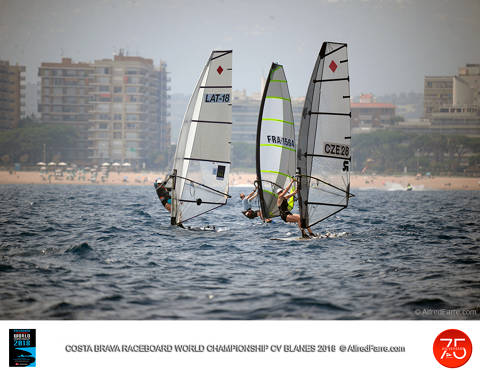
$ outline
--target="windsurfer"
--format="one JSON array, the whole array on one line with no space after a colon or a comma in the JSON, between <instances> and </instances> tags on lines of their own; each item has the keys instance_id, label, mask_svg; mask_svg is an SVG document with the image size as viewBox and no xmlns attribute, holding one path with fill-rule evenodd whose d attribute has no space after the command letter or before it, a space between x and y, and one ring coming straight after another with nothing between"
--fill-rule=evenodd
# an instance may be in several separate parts
<instances>
[{"instance_id":1,"label":"windsurfer","mask_svg":"<svg viewBox=\"0 0 480 370\"><path fill-rule=\"evenodd\" d=\"M292 214L289 209L288 204L288 199L294 196L297 193L298 189L297 187L294 192L288 193L292 185L296 180L292 178L290 184L284 189L279 189L277 192L278 196L277 203L278 209L279 207L280 216L284 222L291 223L297 223L301 231L303 239L309 237L301 226L300 214ZM316 236L309 227L307 228L308 232L311 237L315 237Z\"/></svg>"},{"instance_id":2,"label":"windsurfer","mask_svg":"<svg viewBox=\"0 0 480 370\"><path fill-rule=\"evenodd\" d=\"M155 181L154 186L156 190L156 192L162 204L168 212L171 212L171 197L170 193L165 186L166 181L160 183L156 182L159 180Z\"/></svg>"},{"instance_id":3,"label":"windsurfer","mask_svg":"<svg viewBox=\"0 0 480 370\"><path fill-rule=\"evenodd\" d=\"M252 209L251 202L258 194L258 185L256 185L254 190L249 194L245 196L244 192L240 193L240 198L242 201L243 210L242 212L247 218L252 219L256 217L258 217L262 218L262 215L261 210L255 211ZM271 219L266 219L265 222L271 222Z\"/></svg>"}]
</instances>

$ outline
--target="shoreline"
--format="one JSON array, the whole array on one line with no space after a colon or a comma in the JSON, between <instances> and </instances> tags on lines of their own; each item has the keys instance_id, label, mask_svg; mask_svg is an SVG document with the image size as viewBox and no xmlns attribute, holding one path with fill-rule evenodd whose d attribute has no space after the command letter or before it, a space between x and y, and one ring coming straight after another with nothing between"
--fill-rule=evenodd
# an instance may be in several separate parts
<instances>
[{"instance_id":1,"label":"shoreline","mask_svg":"<svg viewBox=\"0 0 480 370\"><path fill-rule=\"evenodd\" d=\"M414 190L480 190L480 178L476 177L428 177L381 175L372 176L370 175L351 175L351 189L405 190L407 185L411 184ZM0 171L0 184L57 184L80 185L96 184L101 185L125 185L152 186L155 179L164 177L166 173L158 172L110 172L107 178L98 173L96 181L92 181L91 174L86 174L84 179L80 180L76 177L74 180L68 179L66 175L57 178L52 174L42 174L38 171L19 171L10 173L7 171ZM230 186L235 187L252 187L256 177L255 173L239 172L230 172Z\"/></svg>"}]
</instances>

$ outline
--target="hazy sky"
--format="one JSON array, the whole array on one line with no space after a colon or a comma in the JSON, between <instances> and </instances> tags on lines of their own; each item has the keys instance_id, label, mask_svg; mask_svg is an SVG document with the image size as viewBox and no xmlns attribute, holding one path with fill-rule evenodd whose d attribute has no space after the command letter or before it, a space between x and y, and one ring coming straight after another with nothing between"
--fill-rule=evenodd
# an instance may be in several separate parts
<instances>
[{"instance_id":1,"label":"hazy sky","mask_svg":"<svg viewBox=\"0 0 480 370\"><path fill-rule=\"evenodd\" d=\"M292 96L304 96L319 49L324 40L348 42L352 96L366 91L381 94L413 91L422 93L424 75L454 75L459 67L468 63L480 63L480 0L264 0L201 0L193 1L127 0L0 0L0 59L27 65L27 80L37 79L38 66L45 61L60 61L61 56L71 57L76 61L92 61L96 59L109 58L120 48L128 50L129 55L138 55L154 59L156 65L161 59L166 61L172 78L172 93L190 94L212 49L233 49L233 89L246 89L249 93L260 90L260 77L267 73L272 61L284 64Z\"/></svg>"}]
</instances>

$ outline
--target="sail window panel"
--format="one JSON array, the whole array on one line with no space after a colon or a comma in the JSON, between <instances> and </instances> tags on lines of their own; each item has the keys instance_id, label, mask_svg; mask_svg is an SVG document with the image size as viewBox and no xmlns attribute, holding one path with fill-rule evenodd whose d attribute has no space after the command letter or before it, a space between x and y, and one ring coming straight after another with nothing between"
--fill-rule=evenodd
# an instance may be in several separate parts
<instances>
[{"instance_id":1,"label":"sail window panel","mask_svg":"<svg viewBox=\"0 0 480 370\"><path fill-rule=\"evenodd\" d=\"M330 143L346 145L350 145L350 139L344 139L350 136L350 132L349 128L350 118L345 116L317 116L317 123L315 133L316 137L311 137L311 143L315 142L315 147L309 152L317 155L324 154L324 143ZM345 156L349 158L349 155Z\"/></svg>"},{"instance_id":2,"label":"sail window panel","mask_svg":"<svg viewBox=\"0 0 480 370\"><path fill-rule=\"evenodd\" d=\"M345 191L349 182L349 171L343 171L344 167L344 162L335 158L319 158L317 157L312 159L311 166L311 177L312 177L323 181L333 186L328 186L319 181L316 188L329 190L321 192L322 200L313 200L312 195L310 195L309 201L339 204L346 204L346 196ZM311 189L313 184L317 183L317 180L312 179L310 183Z\"/></svg>"},{"instance_id":3,"label":"sail window panel","mask_svg":"<svg viewBox=\"0 0 480 370\"><path fill-rule=\"evenodd\" d=\"M321 88L322 89L318 111L325 113L335 113L350 114L350 98L342 98L345 96L349 96L349 85L347 81L336 81L334 82L323 82Z\"/></svg>"},{"instance_id":4,"label":"sail window panel","mask_svg":"<svg viewBox=\"0 0 480 370\"><path fill-rule=\"evenodd\" d=\"M229 161L230 157L230 145L229 143L231 135L231 125L197 123L194 145L191 152L191 158L195 158L211 160L216 160Z\"/></svg>"},{"instance_id":5,"label":"sail window panel","mask_svg":"<svg viewBox=\"0 0 480 370\"><path fill-rule=\"evenodd\" d=\"M203 194L202 199L203 201L216 202L224 202L226 196L220 193L226 193L228 185L228 178L230 166L225 164L220 164L217 162L212 162L189 160L188 173L187 178L199 184L191 184L191 182L186 179L183 191L184 199L196 199L201 194ZM220 165L224 166L223 179L217 176L219 164Z\"/></svg>"},{"instance_id":6,"label":"sail window panel","mask_svg":"<svg viewBox=\"0 0 480 370\"><path fill-rule=\"evenodd\" d=\"M232 121L231 106L227 103L215 103L206 103L202 104L199 114L195 118L195 114L193 119L204 121L208 121L221 122L231 123ZM206 93L205 96L209 94L210 93Z\"/></svg>"}]
</instances>

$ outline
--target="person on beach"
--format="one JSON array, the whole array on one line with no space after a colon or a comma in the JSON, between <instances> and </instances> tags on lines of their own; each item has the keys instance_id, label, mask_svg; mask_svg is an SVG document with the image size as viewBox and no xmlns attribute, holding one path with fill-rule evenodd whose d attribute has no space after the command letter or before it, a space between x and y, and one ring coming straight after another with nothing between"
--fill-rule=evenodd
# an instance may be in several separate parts
<instances>
[{"instance_id":1,"label":"person on beach","mask_svg":"<svg viewBox=\"0 0 480 370\"><path fill-rule=\"evenodd\" d=\"M252 209L251 202L258 194L258 184L257 186L256 184L255 189L248 195L246 197L244 193L240 193L240 198L242 201L243 210L242 212L247 218L252 219L256 217L258 217L262 218L262 215L261 210L255 211ZM265 219L265 222L271 222L271 219Z\"/></svg>"},{"instance_id":2,"label":"person on beach","mask_svg":"<svg viewBox=\"0 0 480 370\"><path fill-rule=\"evenodd\" d=\"M292 214L289 209L288 204L288 199L294 196L297 193L298 189L297 187L294 192L288 193L292 185L296 180L292 178L290 184L284 189L279 189L277 192L278 196L277 203L278 209L279 207L280 216L284 222L289 223L297 223L300 230L303 238L315 237L316 236L309 227L308 229L309 235L306 234L304 229L301 226L300 214Z\"/></svg>"}]
</instances>

